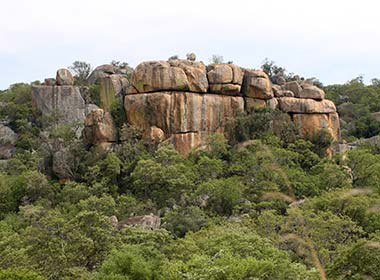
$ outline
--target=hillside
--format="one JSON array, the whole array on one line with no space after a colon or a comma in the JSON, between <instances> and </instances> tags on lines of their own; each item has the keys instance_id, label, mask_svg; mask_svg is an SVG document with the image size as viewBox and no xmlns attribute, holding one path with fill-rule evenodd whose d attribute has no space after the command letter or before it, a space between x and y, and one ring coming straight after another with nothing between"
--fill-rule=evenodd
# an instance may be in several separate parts
<instances>
[{"instance_id":1,"label":"hillside","mask_svg":"<svg viewBox=\"0 0 380 280\"><path fill-rule=\"evenodd\" d=\"M173 57L166 61L141 62L134 70L125 63L115 63L99 66L92 71L87 63L77 62L69 69L58 69L55 78L47 78L42 82L13 84L0 95L0 279L215 279L380 279L380 148L376 137L380 131L380 84L375 80L367 87L359 77L343 85L322 86L316 79L306 79L286 72L283 68L267 63L260 69L244 69L234 64L215 61L208 66L198 61L191 53L186 61Z\"/></svg>"}]
</instances>

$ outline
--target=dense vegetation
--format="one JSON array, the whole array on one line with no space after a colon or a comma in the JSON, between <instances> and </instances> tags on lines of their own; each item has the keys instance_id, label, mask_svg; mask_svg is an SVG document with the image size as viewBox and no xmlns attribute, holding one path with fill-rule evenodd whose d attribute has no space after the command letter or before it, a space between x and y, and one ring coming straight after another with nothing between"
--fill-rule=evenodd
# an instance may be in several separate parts
<instances>
[{"instance_id":1,"label":"dense vegetation","mask_svg":"<svg viewBox=\"0 0 380 280\"><path fill-rule=\"evenodd\" d=\"M380 134L380 82L376 79L372 79L372 85L366 86L363 82L363 77L358 77L343 85L332 85L325 88L328 98L334 101L336 105L342 121L342 136L349 141L358 138L367 138Z\"/></svg>"},{"instance_id":2,"label":"dense vegetation","mask_svg":"<svg viewBox=\"0 0 380 280\"><path fill-rule=\"evenodd\" d=\"M31 280L54 279L230 279L380 279L380 148L367 146L329 158L324 157L326 140L322 135L312 141L299 139L295 130L290 123L284 123L274 136L271 132L275 122L284 118L279 112L261 111L239 117L230 124L228 141L221 135L210 136L208 147L194 151L185 159L170 146L155 146L144 142L137 130L131 127L125 129L126 139L115 152L103 155L85 149L69 127L54 126L54 117L41 117L31 105L29 84L17 84L0 94L1 118L8 118L11 127L19 134L16 154L0 169L0 279ZM345 138L377 135L380 125L370 113L379 111L380 98L379 85L365 86L357 80L347 84L327 87L328 97L337 102L340 114L347 123L343 126ZM159 214L164 221L160 230L149 230L137 227L118 229L110 223L110 216L115 215L121 220L132 215L141 215L151 213ZM65 165L73 180L60 183L51 171L51 153L62 148L69 152Z\"/></svg>"}]
</instances>

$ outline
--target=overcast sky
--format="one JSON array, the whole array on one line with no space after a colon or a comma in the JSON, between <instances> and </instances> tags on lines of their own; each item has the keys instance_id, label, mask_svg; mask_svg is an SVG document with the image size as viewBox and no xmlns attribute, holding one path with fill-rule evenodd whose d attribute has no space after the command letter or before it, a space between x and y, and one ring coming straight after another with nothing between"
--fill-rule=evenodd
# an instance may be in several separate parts
<instances>
[{"instance_id":1,"label":"overcast sky","mask_svg":"<svg viewBox=\"0 0 380 280\"><path fill-rule=\"evenodd\" d=\"M194 0L190 1L172 0L67 0L63 1L41 0L13 0L1 1L0 32L0 89L7 88L10 84L21 81L29 82L55 76L56 69L69 66L75 60L87 61L93 66L107 63L113 60L126 61L133 67L145 60L167 59L169 56L177 54L183 58L188 51L196 53L198 59L207 62L213 54L222 55L226 61L231 60L244 67L258 68L266 56L288 70L306 77L319 77L324 84L341 83L363 74L367 81L375 77L380 78L380 1L376 0L320 0L316 1L306 0L227 0Z\"/></svg>"}]
</instances>

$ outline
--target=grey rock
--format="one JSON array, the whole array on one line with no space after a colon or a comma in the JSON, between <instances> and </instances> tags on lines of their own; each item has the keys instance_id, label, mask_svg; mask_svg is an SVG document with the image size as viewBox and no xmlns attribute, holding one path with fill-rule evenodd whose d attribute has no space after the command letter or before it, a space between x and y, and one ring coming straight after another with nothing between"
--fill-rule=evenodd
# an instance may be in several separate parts
<instances>
[{"instance_id":1,"label":"grey rock","mask_svg":"<svg viewBox=\"0 0 380 280\"><path fill-rule=\"evenodd\" d=\"M17 140L17 135L12 129L7 126L0 124L0 159L8 159L14 154L15 150L15 144Z\"/></svg>"},{"instance_id":2,"label":"grey rock","mask_svg":"<svg viewBox=\"0 0 380 280\"><path fill-rule=\"evenodd\" d=\"M85 103L81 95L79 88L74 86L33 86L31 94L32 100L33 105L41 111L43 115L58 114L58 124L72 124L83 123L85 116ZM78 128L76 132L77 136L80 136L82 128Z\"/></svg>"}]
</instances>

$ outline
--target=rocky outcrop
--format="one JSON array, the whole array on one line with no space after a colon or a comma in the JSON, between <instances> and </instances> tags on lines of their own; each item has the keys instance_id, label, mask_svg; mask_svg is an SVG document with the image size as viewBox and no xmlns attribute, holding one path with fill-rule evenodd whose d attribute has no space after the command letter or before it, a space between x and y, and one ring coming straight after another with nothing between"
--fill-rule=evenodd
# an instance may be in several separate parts
<instances>
[{"instance_id":1,"label":"rocky outcrop","mask_svg":"<svg viewBox=\"0 0 380 280\"><path fill-rule=\"evenodd\" d=\"M206 68L203 63L186 60L173 59L168 61L155 61L143 62L137 66L132 76L132 83L124 99L124 105L128 124L141 128L150 140L154 142L154 138L172 143L181 154L188 154L192 148L203 145L207 136L213 133L223 133L228 120L235 117L244 110L250 112L264 108L279 109L289 115L299 128L301 135L308 137L324 128L328 130L335 140L339 140L339 123L334 103L324 99L324 92L310 82L297 79L288 83L284 77L276 77L275 81L281 82L273 85L267 74L259 70L243 70L234 64L212 64ZM159 138L152 136L152 131L158 132Z\"/></svg>"},{"instance_id":2,"label":"rocky outcrop","mask_svg":"<svg viewBox=\"0 0 380 280\"><path fill-rule=\"evenodd\" d=\"M15 151L15 146L17 139L17 134L9 127L1 123L0 124L0 159L8 159L12 156Z\"/></svg>"},{"instance_id":3,"label":"rocky outcrop","mask_svg":"<svg viewBox=\"0 0 380 280\"><path fill-rule=\"evenodd\" d=\"M90 145L98 145L104 143L117 142L117 132L111 114L101 109L94 109L87 115L84 123L85 127L83 130L83 140L85 144Z\"/></svg>"},{"instance_id":4,"label":"rocky outcrop","mask_svg":"<svg viewBox=\"0 0 380 280\"><path fill-rule=\"evenodd\" d=\"M206 67L203 63L186 60L170 60L168 61L150 61L139 64L134 71L132 77L132 84L128 92L129 94L138 93L144 93L162 91L186 91L204 93L208 92L208 82L206 72Z\"/></svg>"},{"instance_id":5,"label":"rocky outcrop","mask_svg":"<svg viewBox=\"0 0 380 280\"><path fill-rule=\"evenodd\" d=\"M73 124L78 122L82 124L85 116L85 103L81 95L80 91L78 87L66 85L62 86L54 85L56 86L33 86L31 94L33 106L37 107L44 115L48 115L57 114L57 124ZM79 136L81 132L81 128L78 128L77 135Z\"/></svg>"},{"instance_id":6,"label":"rocky outcrop","mask_svg":"<svg viewBox=\"0 0 380 280\"><path fill-rule=\"evenodd\" d=\"M114 101L123 100L126 117L126 126L132 126L141 130L143 138L148 142L154 144L169 142L182 154L186 155L194 148L204 145L208 136L214 133L224 133L227 122L243 112L255 114L257 110L267 108L278 109L285 113L284 117L295 122L302 136L309 137L323 129L327 130L335 141L340 139L339 120L334 103L325 99L325 92L308 80L304 81L295 76L290 82L281 72L271 78L262 70L243 69L233 64L212 64L206 67L202 62L196 62L194 56L189 56L188 60L173 58L166 61L151 61L140 63L132 73L130 68L122 68L109 64L97 67L88 78L88 84L98 84L100 109L94 105L85 103L78 88L72 85L70 73L64 69L58 70L56 79L45 80L45 85L33 87L32 96L33 104L41 110L43 114L60 113L59 122L67 124L77 121L84 122L83 139L86 144L101 152L111 150L119 140L123 141L123 136L117 139L117 130L109 112ZM83 87L81 93L90 104L91 98L90 87ZM129 73L131 78L127 79Z\"/></svg>"}]
</instances>

